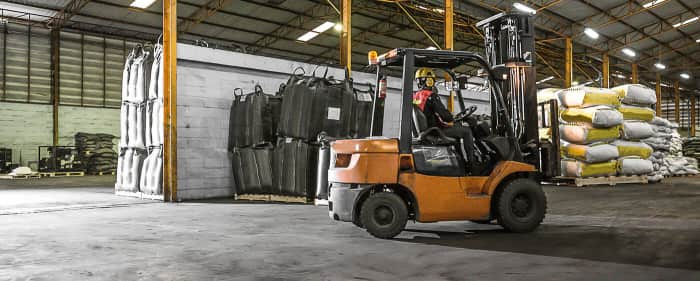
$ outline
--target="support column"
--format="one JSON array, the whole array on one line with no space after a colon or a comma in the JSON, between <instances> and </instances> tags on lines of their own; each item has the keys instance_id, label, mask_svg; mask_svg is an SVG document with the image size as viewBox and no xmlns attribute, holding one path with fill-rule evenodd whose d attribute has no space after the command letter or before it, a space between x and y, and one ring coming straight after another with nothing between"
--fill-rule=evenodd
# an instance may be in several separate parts
<instances>
[{"instance_id":1,"label":"support column","mask_svg":"<svg viewBox=\"0 0 700 281\"><path fill-rule=\"evenodd\" d=\"M608 53L603 53L602 60L602 78L603 88L609 88L610 86L610 74L609 70L610 62Z\"/></svg>"},{"instance_id":2,"label":"support column","mask_svg":"<svg viewBox=\"0 0 700 281\"><path fill-rule=\"evenodd\" d=\"M351 69L352 63L351 59L352 55L352 38L351 34L352 28L351 22L352 6L352 0L342 0L341 15L342 21L341 44L340 50L341 52L341 65L347 67L349 73L351 73Z\"/></svg>"},{"instance_id":3,"label":"support column","mask_svg":"<svg viewBox=\"0 0 700 281\"><path fill-rule=\"evenodd\" d=\"M674 84L674 97L675 117L675 122L679 124L680 126L680 96L679 85L679 81L675 81Z\"/></svg>"},{"instance_id":4,"label":"support column","mask_svg":"<svg viewBox=\"0 0 700 281\"><path fill-rule=\"evenodd\" d=\"M631 79L633 84L637 84L638 82L638 65L637 63L633 63L631 69L632 67Z\"/></svg>"},{"instance_id":5,"label":"support column","mask_svg":"<svg viewBox=\"0 0 700 281\"><path fill-rule=\"evenodd\" d=\"M177 0L163 0L163 7L163 83L164 129L163 152L163 183L164 201L177 201L177 117L177 56L176 52L177 48Z\"/></svg>"},{"instance_id":6,"label":"support column","mask_svg":"<svg viewBox=\"0 0 700 281\"><path fill-rule=\"evenodd\" d=\"M444 0L445 16L444 36L445 38L445 50L454 50L454 5L453 0ZM454 112L454 103L455 95L454 91L450 91L449 98L447 103L447 107L450 112Z\"/></svg>"},{"instance_id":7,"label":"support column","mask_svg":"<svg viewBox=\"0 0 700 281\"><path fill-rule=\"evenodd\" d=\"M691 107L690 118L690 136L693 137L696 135L696 97L697 96L693 95L690 98Z\"/></svg>"},{"instance_id":8,"label":"support column","mask_svg":"<svg viewBox=\"0 0 700 281\"><path fill-rule=\"evenodd\" d=\"M564 84L564 88L568 88L571 87L572 79L572 75L573 53L573 49L572 38L570 37L566 37L565 40L565 67Z\"/></svg>"},{"instance_id":9,"label":"support column","mask_svg":"<svg viewBox=\"0 0 700 281\"><path fill-rule=\"evenodd\" d=\"M662 102L661 89L661 77L659 73L657 73L656 76L656 88L655 86L656 99L657 101L655 106L656 110L656 116L657 116L661 117L662 113L662 109L661 106Z\"/></svg>"},{"instance_id":10,"label":"support column","mask_svg":"<svg viewBox=\"0 0 700 281\"><path fill-rule=\"evenodd\" d=\"M60 77L59 75L60 67L60 29L53 29L50 35L51 57L51 91L52 113L52 126L53 146L57 146L59 142L59 119L58 115L60 99L59 81Z\"/></svg>"}]
</instances>

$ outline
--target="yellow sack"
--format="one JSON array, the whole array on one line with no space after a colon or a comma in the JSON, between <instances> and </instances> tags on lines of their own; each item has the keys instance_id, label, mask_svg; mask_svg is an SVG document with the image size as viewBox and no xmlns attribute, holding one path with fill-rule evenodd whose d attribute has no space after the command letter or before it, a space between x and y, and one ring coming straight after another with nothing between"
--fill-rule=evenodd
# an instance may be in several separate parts
<instances>
[{"instance_id":1,"label":"yellow sack","mask_svg":"<svg viewBox=\"0 0 700 281\"><path fill-rule=\"evenodd\" d=\"M617 109L623 116L624 120L633 120L650 121L654 119L655 113L651 108L624 105Z\"/></svg>"},{"instance_id":2,"label":"yellow sack","mask_svg":"<svg viewBox=\"0 0 700 281\"><path fill-rule=\"evenodd\" d=\"M617 160L612 160L607 162L595 163L590 164L572 159L563 159L561 162L561 166L562 176L569 177L585 177L608 176L615 175L617 172Z\"/></svg>"},{"instance_id":3,"label":"yellow sack","mask_svg":"<svg viewBox=\"0 0 700 281\"><path fill-rule=\"evenodd\" d=\"M566 124L564 125L560 125L560 138L568 142L578 144L588 144L596 142L600 142L611 141L620 138L620 133L619 126L615 126L608 128L593 128L588 124L578 125Z\"/></svg>"},{"instance_id":4,"label":"yellow sack","mask_svg":"<svg viewBox=\"0 0 700 281\"><path fill-rule=\"evenodd\" d=\"M619 95L622 103L646 106L649 106L656 103L657 101L656 95L654 90L643 85L637 84L627 84L612 88L612 90L616 91Z\"/></svg>"},{"instance_id":5,"label":"yellow sack","mask_svg":"<svg viewBox=\"0 0 700 281\"><path fill-rule=\"evenodd\" d=\"M540 140L541 139L551 139L551 129L549 128L539 128L538 130Z\"/></svg>"},{"instance_id":6,"label":"yellow sack","mask_svg":"<svg viewBox=\"0 0 700 281\"><path fill-rule=\"evenodd\" d=\"M633 156L639 157L643 159L647 159L652 155L653 151L652 147L644 143L640 142L636 142L620 140L617 140L612 143L617 149L620 157L624 157Z\"/></svg>"},{"instance_id":7,"label":"yellow sack","mask_svg":"<svg viewBox=\"0 0 700 281\"><path fill-rule=\"evenodd\" d=\"M606 105L614 107L620 106L620 102L618 93L610 89L589 87L574 87L562 91L558 94L561 104L565 107L586 107L598 105Z\"/></svg>"},{"instance_id":8,"label":"yellow sack","mask_svg":"<svg viewBox=\"0 0 700 281\"><path fill-rule=\"evenodd\" d=\"M623 116L616 110L608 106L593 106L595 107L579 108L569 108L565 109L560 112L560 118L566 122L589 123L596 128L606 128L623 124Z\"/></svg>"},{"instance_id":9,"label":"yellow sack","mask_svg":"<svg viewBox=\"0 0 700 281\"><path fill-rule=\"evenodd\" d=\"M619 155L616 147L612 145L604 143L598 143L590 145L568 144L562 144L561 148L563 156L581 161L588 163L604 162L616 159Z\"/></svg>"}]
</instances>

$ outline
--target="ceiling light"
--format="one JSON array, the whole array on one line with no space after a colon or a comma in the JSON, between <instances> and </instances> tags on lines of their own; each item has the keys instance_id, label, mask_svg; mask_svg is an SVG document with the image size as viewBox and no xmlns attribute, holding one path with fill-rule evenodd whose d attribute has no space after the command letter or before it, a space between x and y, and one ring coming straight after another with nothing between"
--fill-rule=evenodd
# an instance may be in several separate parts
<instances>
[{"instance_id":1,"label":"ceiling light","mask_svg":"<svg viewBox=\"0 0 700 281\"><path fill-rule=\"evenodd\" d=\"M335 23L326 21L312 30L314 32L318 33L322 33L335 26Z\"/></svg>"},{"instance_id":2,"label":"ceiling light","mask_svg":"<svg viewBox=\"0 0 700 281\"><path fill-rule=\"evenodd\" d=\"M589 37L593 39L598 39L599 37L599 33L592 29L587 27L587 28L584 29L584 33Z\"/></svg>"},{"instance_id":3,"label":"ceiling light","mask_svg":"<svg viewBox=\"0 0 700 281\"><path fill-rule=\"evenodd\" d=\"M689 24L696 21L700 19L700 17L696 16L696 17L691 18L679 23L673 24L673 27L676 28Z\"/></svg>"},{"instance_id":4,"label":"ceiling light","mask_svg":"<svg viewBox=\"0 0 700 281\"><path fill-rule=\"evenodd\" d=\"M699 43L700 43L700 39L697 39L696 42Z\"/></svg>"},{"instance_id":5,"label":"ceiling light","mask_svg":"<svg viewBox=\"0 0 700 281\"><path fill-rule=\"evenodd\" d=\"M643 5L643 8L647 8L647 9L651 7L656 6L668 0L654 0L652 1L647 3Z\"/></svg>"},{"instance_id":6,"label":"ceiling light","mask_svg":"<svg viewBox=\"0 0 700 281\"><path fill-rule=\"evenodd\" d=\"M666 69L666 65L663 64L659 62L655 63L654 66L658 69L662 69L660 70Z\"/></svg>"},{"instance_id":7,"label":"ceiling light","mask_svg":"<svg viewBox=\"0 0 700 281\"><path fill-rule=\"evenodd\" d=\"M306 42L310 40L319 35L319 33L311 31L310 31L306 33L297 38L298 41Z\"/></svg>"},{"instance_id":8,"label":"ceiling light","mask_svg":"<svg viewBox=\"0 0 700 281\"><path fill-rule=\"evenodd\" d=\"M129 5L132 7L143 9L147 8L148 7L153 4L156 0L135 0Z\"/></svg>"},{"instance_id":9,"label":"ceiling light","mask_svg":"<svg viewBox=\"0 0 700 281\"><path fill-rule=\"evenodd\" d=\"M690 79L690 75L686 73L681 73L680 76L681 78L686 79Z\"/></svg>"},{"instance_id":10,"label":"ceiling light","mask_svg":"<svg viewBox=\"0 0 700 281\"><path fill-rule=\"evenodd\" d=\"M614 73L616 74L613 74L613 76L621 79L626 79L628 78L624 75L618 73Z\"/></svg>"},{"instance_id":11,"label":"ceiling light","mask_svg":"<svg viewBox=\"0 0 700 281\"><path fill-rule=\"evenodd\" d=\"M635 57L636 56L636 52L633 50L629 48L626 48L622 49L622 52L626 55L631 57Z\"/></svg>"},{"instance_id":12,"label":"ceiling light","mask_svg":"<svg viewBox=\"0 0 700 281\"><path fill-rule=\"evenodd\" d=\"M554 76L550 76L548 77L547 77L541 80L536 82L536 84L540 84L551 80L554 79Z\"/></svg>"},{"instance_id":13,"label":"ceiling light","mask_svg":"<svg viewBox=\"0 0 700 281\"><path fill-rule=\"evenodd\" d=\"M424 49L428 50L437 50L437 48L433 46L430 46Z\"/></svg>"},{"instance_id":14,"label":"ceiling light","mask_svg":"<svg viewBox=\"0 0 700 281\"><path fill-rule=\"evenodd\" d=\"M536 10L533 9L525 5L516 2L516 3L513 4L513 7L521 11L532 14L536 14Z\"/></svg>"},{"instance_id":15,"label":"ceiling light","mask_svg":"<svg viewBox=\"0 0 700 281\"><path fill-rule=\"evenodd\" d=\"M334 29L337 31L342 31L343 26L342 25L341 23L338 23L334 25Z\"/></svg>"}]
</instances>

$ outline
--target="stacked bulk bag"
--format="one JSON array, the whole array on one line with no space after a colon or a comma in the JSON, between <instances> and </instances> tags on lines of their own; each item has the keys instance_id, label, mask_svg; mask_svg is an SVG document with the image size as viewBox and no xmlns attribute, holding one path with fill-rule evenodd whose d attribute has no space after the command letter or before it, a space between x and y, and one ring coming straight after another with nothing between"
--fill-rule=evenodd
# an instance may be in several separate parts
<instances>
[{"instance_id":1,"label":"stacked bulk bag","mask_svg":"<svg viewBox=\"0 0 700 281\"><path fill-rule=\"evenodd\" d=\"M289 79L283 92L283 100L281 108L281 115L286 117L279 123L279 135L312 141L316 140L319 133L324 132L327 136L335 138L347 138L353 135L353 106L355 102L355 97L350 79L336 80L331 77L315 77L315 70L313 76L303 76L303 74L293 74Z\"/></svg>"},{"instance_id":2,"label":"stacked bulk bag","mask_svg":"<svg viewBox=\"0 0 700 281\"><path fill-rule=\"evenodd\" d=\"M317 174L317 162L319 146L299 139L287 138L280 138L273 155L273 168L274 190L280 194L284 195L309 197L315 194Z\"/></svg>"},{"instance_id":3,"label":"stacked bulk bag","mask_svg":"<svg viewBox=\"0 0 700 281\"><path fill-rule=\"evenodd\" d=\"M557 98L562 106L559 116L561 124L559 128L560 132L560 141L563 159L561 163L562 175L566 177L594 177L615 175L617 166L618 150L608 143L620 138L620 126L623 122L623 115L616 109L620 104L618 95L613 90L589 87L577 87L568 89L555 91L545 91L539 99L545 100L549 96Z\"/></svg>"},{"instance_id":4,"label":"stacked bulk bag","mask_svg":"<svg viewBox=\"0 0 700 281\"><path fill-rule=\"evenodd\" d=\"M162 45L157 43L154 47L154 57L152 66L149 75L149 85L145 104L146 128L145 139L148 155L142 167L140 187L142 193L156 195L162 194L163 158L163 141L164 121L162 85L163 74L162 53Z\"/></svg>"},{"instance_id":5,"label":"stacked bulk bag","mask_svg":"<svg viewBox=\"0 0 700 281\"><path fill-rule=\"evenodd\" d=\"M263 92L262 86L256 85L253 92L244 94L242 89L238 88L234 90L234 99L231 106L229 128L229 149L232 154L232 165L237 194L271 194L273 185L272 174L272 162L273 146L276 141L277 125L280 119L281 97L277 95L269 95ZM280 89L285 88L281 85Z\"/></svg>"},{"instance_id":6,"label":"stacked bulk bag","mask_svg":"<svg viewBox=\"0 0 700 281\"><path fill-rule=\"evenodd\" d=\"M354 91L356 101L353 112L354 122L354 134L353 134L355 138L364 138L370 136L371 125L372 119L372 115L374 103L373 102L374 91L373 87L369 84L369 88L365 90L355 88Z\"/></svg>"},{"instance_id":7,"label":"stacked bulk bag","mask_svg":"<svg viewBox=\"0 0 700 281\"><path fill-rule=\"evenodd\" d=\"M118 190L133 192L145 192L155 194L162 194L162 133L163 123L162 98L159 94L163 87L157 84L162 83L160 75L162 71L162 47L158 44L154 47L138 45L130 52L126 60L123 74L122 89L121 124L120 128L121 132L117 166L117 177L115 187Z\"/></svg>"}]
</instances>

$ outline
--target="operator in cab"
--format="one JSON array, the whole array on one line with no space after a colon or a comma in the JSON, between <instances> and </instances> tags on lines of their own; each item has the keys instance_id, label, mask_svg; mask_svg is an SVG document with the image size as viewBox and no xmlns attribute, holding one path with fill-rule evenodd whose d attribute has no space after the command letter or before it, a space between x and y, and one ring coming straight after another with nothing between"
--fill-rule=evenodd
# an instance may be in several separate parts
<instances>
[{"instance_id":1,"label":"operator in cab","mask_svg":"<svg viewBox=\"0 0 700 281\"><path fill-rule=\"evenodd\" d=\"M435 86L437 78L433 70L429 68L419 68L415 74L415 79L420 90L414 93L413 98L413 103L422 111L426 118L428 127L437 127L447 136L458 140L460 144L461 152L465 159L469 163L473 164L474 152L474 142L471 129L467 126L455 125L453 115L443 104L438 94L438 90Z\"/></svg>"}]
</instances>

